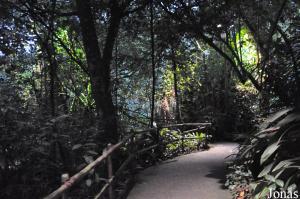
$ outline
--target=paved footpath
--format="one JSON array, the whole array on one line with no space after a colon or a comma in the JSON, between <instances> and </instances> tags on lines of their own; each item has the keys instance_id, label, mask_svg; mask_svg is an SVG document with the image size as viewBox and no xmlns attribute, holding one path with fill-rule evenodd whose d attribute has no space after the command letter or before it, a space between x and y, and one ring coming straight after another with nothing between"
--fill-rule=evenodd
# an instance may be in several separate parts
<instances>
[{"instance_id":1,"label":"paved footpath","mask_svg":"<svg viewBox=\"0 0 300 199\"><path fill-rule=\"evenodd\" d=\"M233 143L218 143L213 145L208 151L200 152L184 155L149 168L141 172L138 177L136 184L129 194L128 199L232 199L231 195L228 190L223 189L223 185L225 177L225 158L236 151L237 144Z\"/></svg>"}]
</instances>

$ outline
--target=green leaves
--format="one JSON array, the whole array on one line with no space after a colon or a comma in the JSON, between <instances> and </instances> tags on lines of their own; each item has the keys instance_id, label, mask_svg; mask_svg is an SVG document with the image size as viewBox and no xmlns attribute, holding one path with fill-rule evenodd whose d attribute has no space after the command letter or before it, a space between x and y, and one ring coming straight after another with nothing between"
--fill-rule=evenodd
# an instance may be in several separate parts
<instances>
[{"instance_id":1,"label":"green leaves","mask_svg":"<svg viewBox=\"0 0 300 199\"><path fill-rule=\"evenodd\" d=\"M197 136L197 140L200 142L204 141L206 136L206 134L202 132L196 132L195 135L196 138Z\"/></svg>"},{"instance_id":2,"label":"green leaves","mask_svg":"<svg viewBox=\"0 0 300 199\"><path fill-rule=\"evenodd\" d=\"M268 119L270 126L268 124L253 136L249 136L248 141L245 145L241 147L240 151L237 157L240 164L248 166L254 176L258 180L250 179L247 183L251 182L256 186L252 187L254 198L260 199L267 197L270 190L287 191L291 192L298 189L296 185L299 180L300 173L299 170L300 157L299 148L299 134L300 124L296 120L288 118L292 118L299 113L288 112L283 116L277 117L277 119Z\"/></svg>"},{"instance_id":3,"label":"green leaves","mask_svg":"<svg viewBox=\"0 0 300 199\"><path fill-rule=\"evenodd\" d=\"M270 164L264 168L258 176L259 178L264 176L270 173L270 171L271 171L274 164L275 163L272 163Z\"/></svg>"},{"instance_id":4,"label":"green leaves","mask_svg":"<svg viewBox=\"0 0 300 199\"><path fill-rule=\"evenodd\" d=\"M273 171L272 169L273 172L283 168L285 168L291 165L292 164L294 163L290 160L284 160L280 162L274 167Z\"/></svg>"},{"instance_id":5,"label":"green leaves","mask_svg":"<svg viewBox=\"0 0 300 199\"><path fill-rule=\"evenodd\" d=\"M266 148L262 155L261 154L260 162L261 166L267 159L268 161L269 157L273 155L275 151L279 148L279 141L275 142Z\"/></svg>"},{"instance_id":6,"label":"green leaves","mask_svg":"<svg viewBox=\"0 0 300 199\"><path fill-rule=\"evenodd\" d=\"M270 191L268 187L264 187L263 190L256 195L255 194L255 199L257 199L266 198L268 195Z\"/></svg>"},{"instance_id":7,"label":"green leaves","mask_svg":"<svg viewBox=\"0 0 300 199\"><path fill-rule=\"evenodd\" d=\"M72 150L76 150L82 147L82 144L77 144L73 146L72 149Z\"/></svg>"},{"instance_id":8,"label":"green leaves","mask_svg":"<svg viewBox=\"0 0 300 199\"><path fill-rule=\"evenodd\" d=\"M93 157L85 155L86 156L83 156L84 159L87 164L89 164L94 161L93 158Z\"/></svg>"}]
</instances>

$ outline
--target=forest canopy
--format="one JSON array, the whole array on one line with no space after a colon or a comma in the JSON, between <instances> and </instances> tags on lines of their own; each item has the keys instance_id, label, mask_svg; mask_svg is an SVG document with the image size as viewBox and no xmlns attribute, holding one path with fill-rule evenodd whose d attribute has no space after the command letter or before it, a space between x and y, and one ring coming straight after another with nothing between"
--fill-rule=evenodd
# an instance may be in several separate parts
<instances>
[{"instance_id":1,"label":"forest canopy","mask_svg":"<svg viewBox=\"0 0 300 199\"><path fill-rule=\"evenodd\" d=\"M73 172L78 170L77 166L89 162L88 157L93 157L109 143L117 143L131 128L144 128L169 123L196 122L213 122L213 139L229 139L236 133L246 133L255 129L260 117L284 107L300 107L300 14L300 2L295 0L165 0L0 0L0 164L0 198L13 198L12 193L17 189L21 193L14 198L38 198L53 189L57 182L53 177L65 171ZM76 150L85 145L83 150Z\"/></svg>"}]
</instances>

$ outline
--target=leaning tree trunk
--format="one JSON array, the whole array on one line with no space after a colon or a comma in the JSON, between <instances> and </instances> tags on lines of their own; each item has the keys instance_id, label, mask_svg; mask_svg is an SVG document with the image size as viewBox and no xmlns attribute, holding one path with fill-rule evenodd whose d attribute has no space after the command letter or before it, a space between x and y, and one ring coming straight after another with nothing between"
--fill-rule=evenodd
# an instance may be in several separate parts
<instances>
[{"instance_id":1,"label":"leaning tree trunk","mask_svg":"<svg viewBox=\"0 0 300 199\"><path fill-rule=\"evenodd\" d=\"M110 72L110 66L112 59L113 47L117 36L120 23L122 17L122 13L117 4L116 1L111 8L111 13L110 22L106 39L106 42L103 51L103 56L101 56L93 15L90 3L90 0L83 1L81 0L76 0L78 15L80 20L80 24L84 48L86 53L86 57L88 66L88 70L91 82L92 90L92 94L96 104L96 110L102 117L104 125L105 135L101 138L103 142L112 142L114 143L118 141L117 121L115 108L113 102L111 91Z\"/></svg>"}]
</instances>

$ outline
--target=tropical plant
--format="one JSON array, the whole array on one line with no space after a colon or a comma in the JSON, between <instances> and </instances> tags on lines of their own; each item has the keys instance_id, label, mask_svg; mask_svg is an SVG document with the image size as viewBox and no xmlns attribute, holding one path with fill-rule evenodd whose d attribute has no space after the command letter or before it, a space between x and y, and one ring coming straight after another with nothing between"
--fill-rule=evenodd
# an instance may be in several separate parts
<instances>
[{"instance_id":1,"label":"tropical plant","mask_svg":"<svg viewBox=\"0 0 300 199\"><path fill-rule=\"evenodd\" d=\"M248 184L251 182L254 198L262 198L267 197L271 190L287 191L288 192L299 190L300 164L300 152L298 147L299 145L300 118L299 111L292 109L286 109L279 112L272 117L268 118L265 123L261 125L259 132L252 135L241 147L235 164L240 166L244 164L244 169L251 171L251 175L252 177Z\"/></svg>"}]
</instances>

